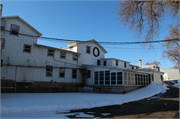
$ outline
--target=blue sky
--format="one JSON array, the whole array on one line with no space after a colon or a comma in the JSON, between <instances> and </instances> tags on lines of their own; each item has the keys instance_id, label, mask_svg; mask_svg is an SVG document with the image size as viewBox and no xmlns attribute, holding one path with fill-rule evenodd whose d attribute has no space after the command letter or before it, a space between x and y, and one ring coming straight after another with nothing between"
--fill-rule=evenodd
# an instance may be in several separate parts
<instances>
[{"instance_id":1,"label":"blue sky","mask_svg":"<svg viewBox=\"0 0 180 119\"><path fill-rule=\"evenodd\" d=\"M3 9L2 16L13 16L17 15L26 21L43 34L44 37L50 37L63 39L78 40L82 40L82 41L94 39L98 42L131 42L142 41L142 39L136 39L133 32L128 29L124 24L118 21L118 17L116 13L117 9L116 4L117 6L117 1L25 1L27 2L21 1L1 1L1 4L3 4ZM102 45L108 52L105 56L107 58L115 58L131 62L131 64L136 65L141 58L142 62L142 65L144 65L148 62L152 62L155 60L161 62L160 68L170 68L175 65L167 59L162 58L162 53L163 49L160 44L153 44L154 49L149 50L149 48L139 44L137 45ZM59 48L62 47L66 47L67 43L63 42L51 41L39 39L38 42L40 44L51 46ZM162 40L166 36L168 35L167 27L162 27L158 40ZM162 26L167 22L169 20L162 20Z\"/></svg>"}]
</instances>

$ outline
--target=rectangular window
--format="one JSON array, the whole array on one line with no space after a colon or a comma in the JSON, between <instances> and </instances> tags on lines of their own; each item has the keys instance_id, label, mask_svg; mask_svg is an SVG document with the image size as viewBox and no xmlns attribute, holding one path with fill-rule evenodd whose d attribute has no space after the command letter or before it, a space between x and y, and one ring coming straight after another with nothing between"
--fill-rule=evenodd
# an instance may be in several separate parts
<instances>
[{"instance_id":1,"label":"rectangular window","mask_svg":"<svg viewBox=\"0 0 180 119\"><path fill-rule=\"evenodd\" d=\"M59 71L59 77L65 77L65 68L61 68L60 66Z\"/></svg>"},{"instance_id":2,"label":"rectangular window","mask_svg":"<svg viewBox=\"0 0 180 119\"><path fill-rule=\"evenodd\" d=\"M104 84L104 71L100 71L100 80L99 84L102 84L100 85Z\"/></svg>"},{"instance_id":3,"label":"rectangular window","mask_svg":"<svg viewBox=\"0 0 180 119\"><path fill-rule=\"evenodd\" d=\"M91 47L90 46L86 46L86 53L90 54Z\"/></svg>"},{"instance_id":4,"label":"rectangular window","mask_svg":"<svg viewBox=\"0 0 180 119\"><path fill-rule=\"evenodd\" d=\"M105 71L105 85L110 85L110 71Z\"/></svg>"},{"instance_id":5,"label":"rectangular window","mask_svg":"<svg viewBox=\"0 0 180 119\"><path fill-rule=\"evenodd\" d=\"M20 26L12 24L11 25L10 34L15 35L17 35L18 37Z\"/></svg>"},{"instance_id":6,"label":"rectangular window","mask_svg":"<svg viewBox=\"0 0 180 119\"><path fill-rule=\"evenodd\" d=\"M100 65L100 60L97 60L97 65Z\"/></svg>"},{"instance_id":7,"label":"rectangular window","mask_svg":"<svg viewBox=\"0 0 180 119\"><path fill-rule=\"evenodd\" d=\"M0 39L2 40L2 44L1 45L2 49L5 49L5 39Z\"/></svg>"},{"instance_id":8,"label":"rectangular window","mask_svg":"<svg viewBox=\"0 0 180 119\"><path fill-rule=\"evenodd\" d=\"M122 84L122 72L117 72L117 84Z\"/></svg>"},{"instance_id":9,"label":"rectangular window","mask_svg":"<svg viewBox=\"0 0 180 119\"><path fill-rule=\"evenodd\" d=\"M138 85L141 85L141 76L142 75L138 74Z\"/></svg>"},{"instance_id":10,"label":"rectangular window","mask_svg":"<svg viewBox=\"0 0 180 119\"><path fill-rule=\"evenodd\" d=\"M124 67L126 67L126 62L124 62Z\"/></svg>"},{"instance_id":11,"label":"rectangular window","mask_svg":"<svg viewBox=\"0 0 180 119\"><path fill-rule=\"evenodd\" d=\"M104 66L106 66L106 61L104 61Z\"/></svg>"},{"instance_id":12,"label":"rectangular window","mask_svg":"<svg viewBox=\"0 0 180 119\"><path fill-rule=\"evenodd\" d=\"M111 85L115 85L116 83L116 72L112 72L111 75Z\"/></svg>"},{"instance_id":13,"label":"rectangular window","mask_svg":"<svg viewBox=\"0 0 180 119\"><path fill-rule=\"evenodd\" d=\"M134 69L134 67L131 68Z\"/></svg>"},{"instance_id":14,"label":"rectangular window","mask_svg":"<svg viewBox=\"0 0 180 119\"><path fill-rule=\"evenodd\" d=\"M127 82L128 79L127 78L127 72L124 72L124 85L125 85L129 84Z\"/></svg>"},{"instance_id":15,"label":"rectangular window","mask_svg":"<svg viewBox=\"0 0 180 119\"><path fill-rule=\"evenodd\" d=\"M73 60L76 61L78 60L78 55L74 54L73 55Z\"/></svg>"},{"instance_id":16,"label":"rectangular window","mask_svg":"<svg viewBox=\"0 0 180 119\"><path fill-rule=\"evenodd\" d=\"M51 66L47 65L46 68L46 77L52 77L53 75L53 66Z\"/></svg>"},{"instance_id":17,"label":"rectangular window","mask_svg":"<svg viewBox=\"0 0 180 119\"><path fill-rule=\"evenodd\" d=\"M60 58L65 59L66 57L66 52L61 51L60 54Z\"/></svg>"},{"instance_id":18,"label":"rectangular window","mask_svg":"<svg viewBox=\"0 0 180 119\"><path fill-rule=\"evenodd\" d=\"M94 75L95 82L93 83L97 85L98 83L98 72L95 72Z\"/></svg>"},{"instance_id":19,"label":"rectangular window","mask_svg":"<svg viewBox=\"0 0 180 119\"><path fill-rule=\"evenodd\" d=\"M31 45L28 45L24 44L24 47L23 52L30 53L31 53Z\"/></svg>"},{"instance_id":20,"label":"rectangular window","mask_svg":"<svg viewBox=\"0 0 180 119\"><path fill-rule=\"evenodd\" d=\"M116 60L116 66L118 66L118 60Z\"/></svg>"},{"instance_id":21,"label":"rectangular window","mask_svg":"<svg viewBox=\"0 0 180 119\"><path fill-rule=\"evenodd\" d=\"M55 57L54 56L54 50L52 49L48 49L48 55L47 56Z\"/></svg>"},{"instance_id":22,"label":"rectangular window","mask_svg":"<svg viewBox=\"0 0 180 119\"><path fill-rule=\"evenodd\" d=\"M91 70L87 70L87 78L91 78Z\"/></svg>"},{"instance_id":23,"label":"rectangular window","mask_svg":"<svg viewBox=\"0 0 180 119\"><path fill-rule=\"evenodd\" d=\"M126 73L128 74L128 85L131 85L131 73L130 72Z\"/></svg>"},{"instance_id":24,"label":"rectangular window","mask_svg":"<svg viewBox=\"0 0 180 119\"><path fill-rule=\"evenodd\" d=\"M138 85L138 76L139 75L135 74L135 85Z\"/></svg>"},{"instance_id":25,"label":"rectangular window","mask_svg":"<svg viewBox=\"0 0 180 119\"><path fill-rule=\"evenodd\" d=\"M72 69L72 78L77 78L77 70L76 69Z\"/></svg>"}]
</instances>

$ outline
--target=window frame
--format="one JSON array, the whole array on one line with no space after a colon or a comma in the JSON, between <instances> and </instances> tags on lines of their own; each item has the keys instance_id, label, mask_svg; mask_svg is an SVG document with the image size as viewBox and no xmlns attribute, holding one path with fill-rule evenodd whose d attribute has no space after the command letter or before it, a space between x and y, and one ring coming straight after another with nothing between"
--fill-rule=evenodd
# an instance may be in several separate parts
<instances>
[{"instance_id":1,"label":"window frame","mask_svg":"<svg viewBox=\"0 0 180 119\"><path fill-rule=\"evenodd\" d=\"M77 79L77 69L72 69L72 79ZM75 74L75 78L74 76ZM73 72L74 71L76 72Z\"/></svg>"},{"instance_id":2,"label":"window frame","mask_svg":"<svg viewBox=\"0 0 180 119\"><path fill-rule=\"evenodd\" d=\"M46 77L53 77L53 67L54 66L46 65ZM48 76L48 72L51 72L51 76ZM50 71L47 71L47 69L48 67Z\"/></svg>"},{"instance_id":3,"label":"window frame","mask_svg":"<svg viewBox=\"0 0 180 119\"><path fill-rule=\"evenodd\" d=\"M19 36L20 26L19 25L11 24L10 31L10 35ZM15 30L17 33L18 34L14 34L12 33L13 29L13 27L12 29L13 25L18 27L18 30L17 31Z\"/></svg>"},{"instance_id":4,"label":"window frame","mask_svg":"<svg viewBox=\"0 0 180 119\"><path fill-rule=\"evenodd\" d=\"M126 62L124 62L124 66L126 69Z\"/></svg>"},{"instance_id":5,"label":"window frame","mask_svg":"<svg viewBox=\"0 0 180 119\"><path fill-rule=\"evenodd\" d=\"M87 70L87 78L91 78L91 70Z\"/></svg>"},{"instance_id":6,"label":"window frame","mask_svg":"<svg viewBox=\"0 0 180 119\"><path fill-rule=\"evenodd\" d=\"M105 59L103 62L104 67L105 66L107 66L107 61Z\"/></svg>"},{"instance_id":7,"label":"window frame","mask_svg":"<svg viewBox=\"0 0 180 119\"><path fill-rule=\"evenodd\" d=\"M64 51L60 51L60 59L66 59L66 52ZM64 55L61 54L65 53L64 54Z\"/></svg>"},{"instance_id":8,"label":"window frame","mask_svg":"<svg viewBox=\"0 0 180 119\"><path fill-rule=\"evenodd\" d=\"M101 60L97 59L97 65L101 65Z\"/></svg>"},{"instance_id":9,"label":"window frame","mask_svg":"<svg viewBox=\"0 0 180 119\"><path fill-rule=\"evenodd\" d=\"M91 54L91 47L90 46L86 46L86 52L87 54ZM88 48L89 48L89 49L88 50Z\"/></svg>"},{"instance_id":10,"label":"window frame","mask_svg":"<svg viewBox=\"0 0 180 119\"><path fill-rule=\"evenodd\" d=\"M78 55L77 54L73 54L73 60L74 61L78 61ZM77 58L74 57L75 56L77 56Z\"/></svg>"},{"instance_id":11,"label":"window frame","mask_svg":"<svg viewBox=\"0 0 180 119\"><path fill-rule=\"evenodd\" d=\"M54 57L55 50L54 49L48 48L47 52L47 56L50 57ZM49 55L50 52L48 51L51 50L53 51L53 56Z\"/></svg>"},{"instance_id":12,"label":"window frame","mask_svg":"<svg viewBox=\"0 0 180 119\"><path fill-rule=\"evenodd\" d=\"M59 78L65 78L65 70L67 70L63 67L59 67L59 73ZM63 69L64 69L64 72L61 72L60 70ZM63 76L60 75L63 74Z\"/></svg>"},{"instance_id":13,"label":"window frame","mask_svg":"<svg viewBox=\"0 0 180 119\"><path fill-rule=\"evenodd\" d=\"M32 45L24 44L23 51L25 53L30 53L31 54ZM24 50L26 49L28 49L24 47L29 46L30 46L30 52Z\"/></svg>"}]
</instances>

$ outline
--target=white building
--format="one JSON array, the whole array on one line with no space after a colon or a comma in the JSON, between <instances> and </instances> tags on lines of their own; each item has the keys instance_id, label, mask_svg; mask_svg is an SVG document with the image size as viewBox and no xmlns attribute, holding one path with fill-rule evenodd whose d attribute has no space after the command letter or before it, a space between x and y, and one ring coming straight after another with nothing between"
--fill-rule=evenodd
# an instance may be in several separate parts
<instances>
[{"instance_id":1,"label":"white building","mask_svg":"<svg viewBox=\"0 0 180 119\"><path fill-rule=\"evenodd\" d=\"M175 80L176 80L180 79L180 69L176 68L167 68L159 70L163 72L164 72L163 79L164 77L164 81Z\"/></svg>"},{"instance_id":2,"label":"white building","mask_svg":"<svg viewBox=\"0 0 180 119\"><path fill-rule=\"evenodd\" d=\"M87 86L93 86L94 92L105 93L124 93L147 85L152 82L159 84L162 84L161 75L164 73L157 71L150 69L138 69L138 66L133 65L129 64L130 62L117 59L113 58L105 58L104 54L108 52L97 42L93 40L83 42L77 41L70 42L67 47L63 48L55 48L38 44L37 43L37 38L41 36L42 34L18 16L12 16L8 17L2 17L1 22L1 39L3 40L2 45L2 61L3 59L1 74L1 79L2 92L13 92L11 91L20 92L78 92L80 87ZM9 89L4 87L15 87Z\"/></svg>"}]
</instances>

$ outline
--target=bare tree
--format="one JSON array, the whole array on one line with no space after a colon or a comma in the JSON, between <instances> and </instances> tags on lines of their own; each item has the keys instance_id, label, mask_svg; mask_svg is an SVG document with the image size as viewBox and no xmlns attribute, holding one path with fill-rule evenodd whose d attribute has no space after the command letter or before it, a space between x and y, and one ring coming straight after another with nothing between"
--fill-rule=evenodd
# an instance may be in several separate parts
<instances>
[{"instance_id":1,"label":"bare tree","mask_svg":"<svg viewBox=\"0 0 180 119\"><path fill-rule=\"evenodd\" d=\"M138 38L143 36L146 42L147 41L152 41L159 36L160 24L163 19L167 17L174 19L173 23L169 24L169 34L165 39L174 39L180 38L179 29L180 25L179 24L180 21L179 16L180 16L179 11L179 1L177 0L158 0L146 1L139 0L135 1L121 1L118 5L118 11L117 11L119 18L119 20L125 24L130 30L134 30L134 32ZM167 50L163 50L163 56L168 58L175 63L180 64L179 58L180 54L180 52L179 41L172 41L170 42L164 43L163 45Z\"/></svg>"},{"instance_id":2,"label":"bare tree","mask_svg":"<svg viewBox=\"0 0 180 119\"><path fill-rule=\"evenodd\" d=\"M166 47L166 50L163 51L163 57L167 57L168 58L173 62L177 64L179 64L180 62L180 58L179 60L180 54L180 41L170 41L172 42L167 42L163 44L162 45ZM169 27L170 27L169 30L169 35L166 37L164 38L167 39L179 38L180 36L179 32L180 28L179 30L180 25L179 24L177 25L174 27L173 28L171 24Z\"/></svg>"},{"instance_id":3,"label":"bare tree","mask_svg":"<svg viewBox=\"0 0 180 119\"><path fill-rule=\"evenodd\" d=\"M145 37L145 41L150 41L152 40L159 35L160 23L163 18L170 17L177 20L177 24L178 22L179 3L179 1L177 0L158 0L146 1L139 0L135 1L121 1L118 5L118 11L117 11L119 18L119 20L125 24L130 30L134 30L134 31L138 37L142 36L143 34Z\"/></svg>"},{"instance_id":4,"label":"bare tree","mask_svg":"<svg viewBox=\"0 0 180 119\"><path fill-rule=\"evenodd\" d=\"M155 65L159 66L160 64L160 62L159 62L155 60L156 61L151 62L147 62L146 65Z\"/></svg>"}]
</instances>

